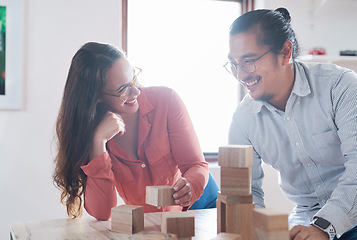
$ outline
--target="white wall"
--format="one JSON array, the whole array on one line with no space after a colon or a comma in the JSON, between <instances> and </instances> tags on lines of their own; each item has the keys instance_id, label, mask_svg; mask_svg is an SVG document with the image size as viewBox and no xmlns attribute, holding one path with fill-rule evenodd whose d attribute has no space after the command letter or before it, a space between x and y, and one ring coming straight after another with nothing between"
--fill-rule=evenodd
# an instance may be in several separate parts
<instances>
[{"instance_id":1,"label":"white wall","mask_svg":"<svg viewBox=\"0 0 357 240\"><path fill-rule=\"evenodd\" d=\"M339 51L348 49L357 50L357 33L355 25L357 21L357 13L356 15L357 4L357 0L328 0L319 8L320 3L325 1L321 0L265 0L265 8L271 9L275 9L279 7L284 7L288 9L291 15L292 19L291 23L294 29L301 47L302 54L307 54L308 50L315 47L322 47L326 49L328 55L335 56L339 56Z\"/></svg>"},{"instance_id":2,"label":"white wall","mask_svg":"<svg viewBox=\"0 0 357 240\"><path fill-rule=\"evenodd\" d=\"M80 46L88 41L95 41L106 42L121 46L121 1L113 0L50 0L22 0L23 8L23 28L24 32L23 47L24 67L23 71L24 81L24 106L22 110L10 111L0 110L0 216L0 239L9 239L9 224L14 221L24 221L59 218L67 217L59 201L59 192L52 183L53 154L51 152L51 143L54 131L54 125L71 59Z\"/></svg>"}]
</instances>

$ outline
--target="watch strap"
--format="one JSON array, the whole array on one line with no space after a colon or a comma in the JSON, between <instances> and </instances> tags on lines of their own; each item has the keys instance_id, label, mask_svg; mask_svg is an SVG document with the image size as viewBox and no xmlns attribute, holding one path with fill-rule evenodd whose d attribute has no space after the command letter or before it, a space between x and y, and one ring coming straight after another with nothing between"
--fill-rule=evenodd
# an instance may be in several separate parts
<instances>
[{"instance_id":1,"label":"watch strap","mask_svg":"<svg viewBox=\"0 0 357 240\"><path fill-rule=\"evenodd\" d=\"M316 227L325 232L329 235L329 240L334 240L335 236L336 236L336 232L332 224L331 223L325 228L323 228L315 223L318 219L318 217L314 219L310 224Z\"/></svg>"}]
</instances>

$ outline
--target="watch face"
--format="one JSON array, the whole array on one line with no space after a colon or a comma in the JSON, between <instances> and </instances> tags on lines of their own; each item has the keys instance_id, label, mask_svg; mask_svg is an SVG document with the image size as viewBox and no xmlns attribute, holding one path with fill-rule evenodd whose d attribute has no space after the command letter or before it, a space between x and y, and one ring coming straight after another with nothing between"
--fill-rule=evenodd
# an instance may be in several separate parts
<instances>
[{"instance_id":1,"label":"watch face","mask_svg":"<svg viewBox=\"0 0 357 240\"><path fill-rule=\"evenodd\" d=\"M316 225L322 228L322 229L326 229L330 224L330 222L322 218L317 218L315 222L313 223Z\"/></svg>"}]
</instances>

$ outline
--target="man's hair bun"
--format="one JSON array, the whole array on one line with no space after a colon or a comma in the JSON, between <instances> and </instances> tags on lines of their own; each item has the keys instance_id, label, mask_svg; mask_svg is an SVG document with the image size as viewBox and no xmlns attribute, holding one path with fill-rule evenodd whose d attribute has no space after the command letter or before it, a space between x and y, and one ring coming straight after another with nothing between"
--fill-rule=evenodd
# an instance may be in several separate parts
<instances>
[{"instance_id":1,"label":"man's hair bun","mask_svg":"<svg viewBox=\"0 0 357 240\"><path fill-rule=\"evenodd\" d=\"M291 19L289 11L285 8L281 7L282 8L277 8L275 11L280 13L289 24L291 20Z\"/></svg>"}]
</instances>

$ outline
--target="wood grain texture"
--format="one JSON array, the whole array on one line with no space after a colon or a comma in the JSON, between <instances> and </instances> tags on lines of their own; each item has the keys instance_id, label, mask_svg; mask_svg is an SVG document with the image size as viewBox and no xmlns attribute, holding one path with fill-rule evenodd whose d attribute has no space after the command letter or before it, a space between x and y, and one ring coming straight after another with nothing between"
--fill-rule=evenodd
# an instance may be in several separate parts
<instances>
[{"instance_id":1,"label":"wood grain texture","mask_svg":"<svg viewBox=\"0 0 357 240\"><path fill-rule=\"evenodd\" d=\"M253 240L289 240L289 231L274 231L270 232L256 227L253 227Z\"/></svg>"},{"instance_id":2,"label":"wood grain texture","mask_svg":"<svg viewBox=\"0 0 357 240\"><path fill-rule=\"evenodd\" d=\"M217 233L223 232L239 234L241 235L242 239L248 240L252 240L252 212L254 208L254 203L242 204L239 203L235 204L227 204L217 199Z\"/></svg>"},{"instance_id":3,"label":"wood grain texture","mask_svg":"<svg viewBox=\"0 0 357 240\"><path fill-rule=\"evenodd\" d=\"M254 204L227 204L226 207L226 232L240 234L244 240L251 240L252 238L252 211L254 208Z\"/></svg>"},{"instance_id":4,"label":"wood grain texture","mask_svg":"<svg viewBox=\"0 0 357 240\"><path fill-rule=\"evenodd\" d=\"M218 233L216 237L215 237L210 240L242 240L241 235L237 234L230 233L226 233L220 232L222 233Z\"/></svg>"},{"instance_id":5,"label":"wood grain texture","mask_svg":"<svg viewBox=\"0 0 357 240\"><path fill-rule=\"evenodd\" d=\"M251 168L241 168L225 167L221 167L221 193L225 195L246 196L250 196L251 194Z\"/></svg>"},{"instance_id":6,"label":"wood grain texture","mask_svg":"<svg viewBox=\"0 0 357 240\"><path fill-rule=\"evenodd\" d=\"M87 240L91 239L110 240L129 240L140 233L133 234L124 234L111 231L111 221L98 221L91 217L87 217L83 217L74 219L60 219L36 221L28 221L12 222L10 226L10 233L13 240L26 240L30 239L41 240L60 240L64 239L71 240ZM216 225L216 209L204 209L202 210L191 210L187 211L195 217L195 240L207 240L217 236ZM155 231L161 231L161 212L155 212L153 213L144 213L144 231L148 232Z\"/></svg>"},{"instance_id":7,"label":"wood grain texture","mask_svg":"<svg viewBox=\"0 0 357 240\"><path fill-rule=\"evenodd\" d=\"M176 205L175 202L174 197L173 199L174 190L172 186L167 186L161 185L163 186L147 186L146 189L146 203L151 205L160 207L165 206L169 206Z\"/></svg>"},{"instance_id":8,"label":"wood grain texture","mask_svg":"<svg viewBox=\"0 0 357 240\"><path fill-rule=\"evenodd\" d=\"M247 196L242 196L230 195L222 194L219 190L218 192L218 200L226 204L239 204L252 203L253 199L253 198L252 194L251 194Z\"/></svg>"},{"instance_id":9,"label":"wood grain texture","mask_svg":"<svg viewBox=\"0 0 357 240\"><path fill-rule=\"evenodd\" d=\"M261 229L265 231L288 231L289 227L288 220L288 214L280 212L279 211L267 208L263 208L259 209L254 209L252 214L254 227L260 228Z\"/></svg>"},{"instance_id":10,"label":"wood grain texture","mask_svg":"<svg viewBox=\"0 0 357 240\"><path fill-rule=\"evenodd\" d=\"M173 234L169 234L156 231L151 231L149 232L141 232L133 235L132 238L134 240L161 240L165 239L174 240L178 240L177 235Z\"/></svg>"},{"instance_id":11,"label":"wood grain texture","mask_svg":"<svg viewBox=\"0 0 357 240\"><path fill-rule=\"evenodd\" d=\"M226 204L218 199L217 199L216 203L217 213L217 233L226 232Z\"/></svg>"},{"instance_id":12,"label":"wood grain texture","mask_svg":"<svg viewBox=\"0 0 357 240\"><path fill-rule=\"evenodd\" d=\"M251 167L253 163L253 147L249 145L228 145L220 147L219 146L218 157L218 162L219 166L224 167L229 167L246 168Z\"/></svg>"},{"instance_id":13,"label":"wood grain texture","mask_svg":"<svg viewBox=\"0 0 357 240\"><path fill-rule=\"evenodd\" d=\"M194 216L192 215L188 212L163 212L162 215L161 228L161 232L168 233L176 234L178 238L190 238L195 235L195 225Z\"/></svg>"},{"instance_id":14,"label":"wood grain texture","mask_svg":"<svg viewBox=\"0 0 357 240\"><path fill-rule=\"evenodd\" d=\"M112 208L111 213L111 230L115 232L123 233L128 234L132 234L137 233L144 230L144 207L142 206L128 205L119 205L121 206L114 207Z\"/></svg>"}]
</instances>

